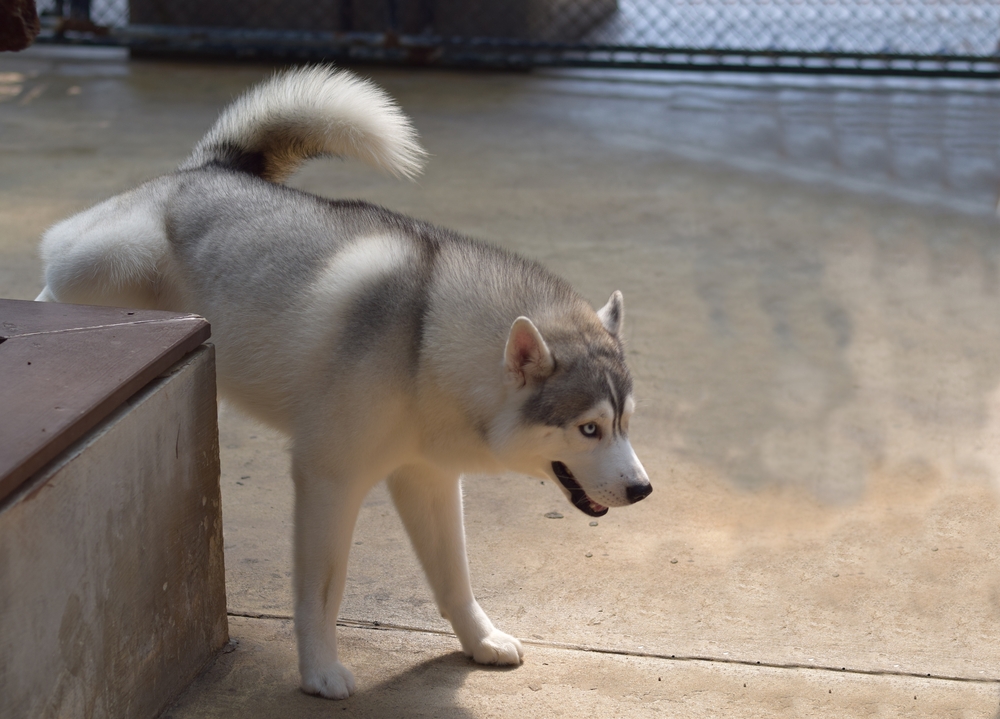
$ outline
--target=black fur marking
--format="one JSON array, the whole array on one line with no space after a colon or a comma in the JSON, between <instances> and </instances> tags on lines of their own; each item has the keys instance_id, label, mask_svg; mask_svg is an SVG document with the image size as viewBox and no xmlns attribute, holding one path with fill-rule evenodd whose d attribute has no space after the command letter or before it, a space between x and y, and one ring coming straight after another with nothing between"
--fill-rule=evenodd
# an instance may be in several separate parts
<instances>
[{"instance_id":1,"label":"black fur marking","mask_svg":"<svg viewBox=\"0 0 1000 719\"><path fill-rule=\"evenodd\" d=\"M621 423L622 416L624 411L624 398L620 393L620 387L615 387L610 377L608 378L610 394L610 400L613 409L612 428L612 434L615 436L622 436L623 434Z\"/></svg>"},{"instance_id":2,"label":"black fur marking","mask_svg":"<svg viewBox=\"0 0 1000 719\"><path fill-rule=\"evenodd\" d=\"M266 154L261 151L248 151L233 145L223 145L215 148L215 158L208 165L265 178L267 174L267 167Z\"/></svg>"},{"instance_id":3,"label":"black fur marking","mask_svg":"<svg viewBox=\"0 0 1000 719\"><path fill-rule=\"evenodd\" d=\"M440 250L440 242L428 233L420 235L420 264L423 270L419 273L420 281L419 291L414 301L414 319L411 336L411 366L415 375L419 370L421 358L425 344L425 328L429 306L429 292L431 279L433 275L433 267L437 261Z\"/></svg>"},{"instance_id":4,"label":"black fur marking","mask_svg":"<svg viewBox=\"0 0 1000 719\"><path fill-rule=\"evenodd\" d=\"M431 280L440 249L439 240L425 233L417 238L421 241L412 245L418 253L413 263L373 278L359 289L346 316L339 346L354 356L363 356L376 345L391 341L393 353L400 358L399 366L408 368L409 374L414 377L419 371L425 342L425 328L430 303L429 296Z\"/></svg>"}]
</instances>

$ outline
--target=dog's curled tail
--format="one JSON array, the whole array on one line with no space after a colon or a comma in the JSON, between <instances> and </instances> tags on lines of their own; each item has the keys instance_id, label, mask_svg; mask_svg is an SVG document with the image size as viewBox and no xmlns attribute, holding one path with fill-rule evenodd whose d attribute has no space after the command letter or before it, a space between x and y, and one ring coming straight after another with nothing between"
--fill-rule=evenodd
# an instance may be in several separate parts
<instances>
[{"instance_id":1,"label":"dog's curled tail","mask_svg":"<svg viewBox=\"0 0 1000 719\"><path fill-rule=\"evenodd\" d=\"M193 169L214 163L280 183L288 177L308 158L331 155L355 158L399 176L412 178L420 173L426 155L409 120L387 94L376 86L349 73L324 66L313 66L281 73L252 88L226 108L180 169Z\"/></svg>"}]
</instances>

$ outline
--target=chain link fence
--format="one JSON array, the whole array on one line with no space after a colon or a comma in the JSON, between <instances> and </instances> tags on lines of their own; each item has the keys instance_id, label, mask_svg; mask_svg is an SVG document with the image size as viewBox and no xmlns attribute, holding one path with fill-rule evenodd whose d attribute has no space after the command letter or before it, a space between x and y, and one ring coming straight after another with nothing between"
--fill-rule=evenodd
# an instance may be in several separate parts
<instances>
[{"instance_id":1,"label":"chain link fence","mask_svg":"<svg viewBox=\"0 0 1000 719\"><path fill-rule=\"evenodd\" d=\"M527 67L542 65L644 67L1000 77L1000 0L39 0L45 27L44 41L119 44L141 51L294 58Z\"/></svg>"}]
</instances>

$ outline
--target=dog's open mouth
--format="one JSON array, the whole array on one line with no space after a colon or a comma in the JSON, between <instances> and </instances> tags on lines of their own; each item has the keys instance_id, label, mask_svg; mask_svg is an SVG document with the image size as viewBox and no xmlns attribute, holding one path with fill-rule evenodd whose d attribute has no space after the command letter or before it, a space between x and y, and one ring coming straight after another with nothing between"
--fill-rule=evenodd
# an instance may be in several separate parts
<instances>
[{"instance_id":1,"label":"dog's open mouth","mask_svg":"<svg viewBox=\"0 0 1000 719\"><path fill-rule=\"evenodd\" d=\"M593 501L586 493L565 465L560 462L552 462L552 468L554 473L564 487L570 492L572 504L589 516L598 517L602 516L608 512L608 508Z\"/></svg>"}]
</instances>

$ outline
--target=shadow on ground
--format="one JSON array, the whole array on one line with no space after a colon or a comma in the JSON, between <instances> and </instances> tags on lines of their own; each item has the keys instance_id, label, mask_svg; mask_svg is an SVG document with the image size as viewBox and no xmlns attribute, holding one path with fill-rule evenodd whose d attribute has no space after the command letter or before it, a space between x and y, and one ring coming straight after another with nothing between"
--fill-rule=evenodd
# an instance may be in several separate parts
<instances>
[{"instance_id":1,"label":"shadow on ground","mask_svg":"<svg viewBox=\"0 0 1000 719\"><path fill-rule=\"evenodd\" d=\"M352 717L440 717L450 719L470 719L476 714L457 705L456 697L472 672L508 674L517 668L484 667L473 663L459 651L449 651L455 644L454 638L433 635L340 628L341 656L356 674L358 690L349 700L334 701L304 694L300 689L293 630L291 620L257 619L230 617L233 650L219 656L165 714L161 719L181 719L193 711L221 716L300 717L305 718L335 716L345 712Z\"/></svg>"}]
</instances>

